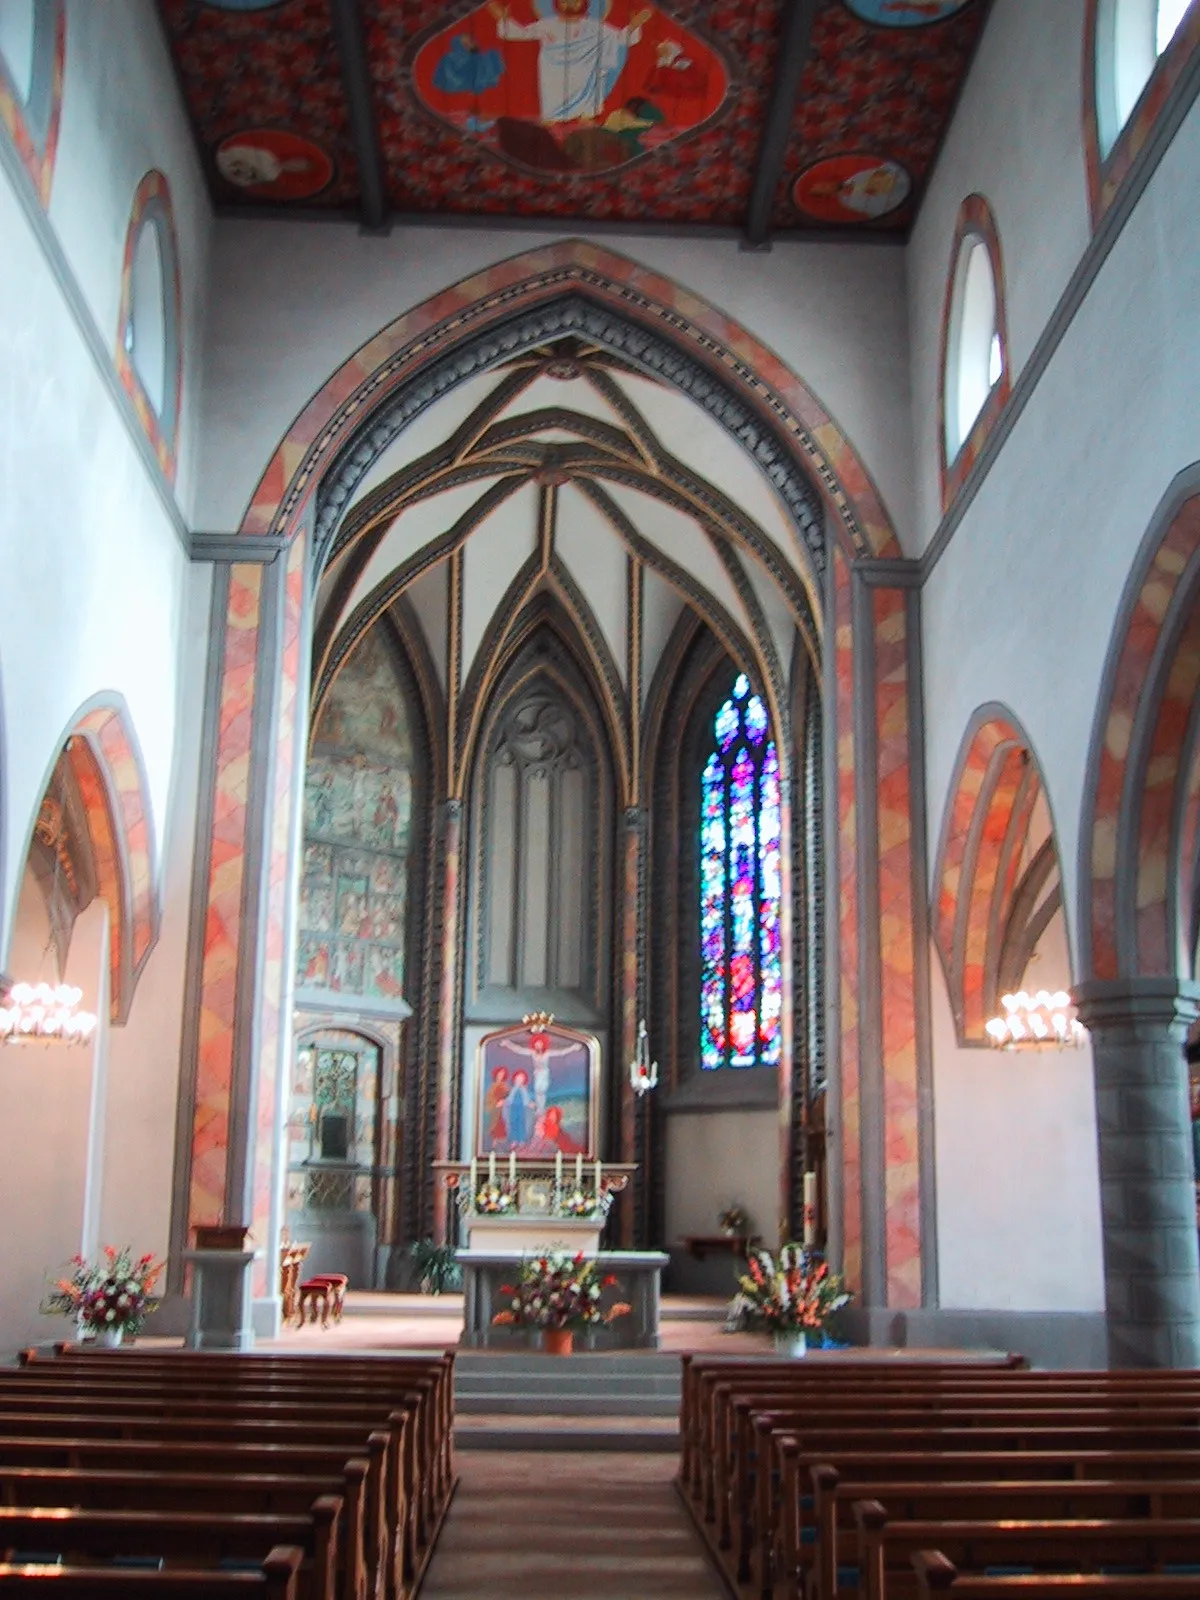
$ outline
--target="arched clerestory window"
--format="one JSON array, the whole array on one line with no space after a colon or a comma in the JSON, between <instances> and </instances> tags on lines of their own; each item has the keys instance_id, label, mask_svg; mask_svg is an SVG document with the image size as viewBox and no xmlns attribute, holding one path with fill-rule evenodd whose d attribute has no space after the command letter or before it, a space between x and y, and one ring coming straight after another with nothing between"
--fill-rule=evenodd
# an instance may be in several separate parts
<instances>
[{"instance_id":1,"label":"arched clerestory window","mask_svg":"<svg viewBox=\"0 0 1200 1600\"><path fill-rule=\"evenodd\" d=\"M713 719L711 748L701 778L700 855L701 1024L700 1059L703 1070L779 1065L782 1021L781 878L781 802L779 764L765 706L742 673Z\"/></svg>"}]
</instances>

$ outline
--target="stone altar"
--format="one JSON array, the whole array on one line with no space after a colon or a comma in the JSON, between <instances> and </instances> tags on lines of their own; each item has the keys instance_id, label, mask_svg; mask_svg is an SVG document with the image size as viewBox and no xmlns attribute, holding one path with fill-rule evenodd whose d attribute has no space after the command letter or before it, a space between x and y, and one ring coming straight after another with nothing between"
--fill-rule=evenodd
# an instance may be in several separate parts
<instances>
[{"instance_id":1,"label":"stone altar","mask_svg":"<svg viewBox=\"0 0 1200 1600\"><path fill-rule=\"evenodd\" d=\"M472 1348L534 1345L538 1337L537 1330L491 1325L494 1312L504 1308L508 1299L499 1295L501 1285L514 1282L523 1260L536 1249L560 1247L574 1248L563 1235L563 1224L570 1219L556 1218L542 1225L537 1244L528 1249L471 1246L456 1253L463 1270L464 1304L463 1347ZM620 1281L616 1296L632 1305L632 1314L575 1335L582 1348L659 1348L661 1271L670 1261L663 1251L613 1251L596 1252L595 1259L601 1275L613 1274Z\"/></svg>"}]
</instances>

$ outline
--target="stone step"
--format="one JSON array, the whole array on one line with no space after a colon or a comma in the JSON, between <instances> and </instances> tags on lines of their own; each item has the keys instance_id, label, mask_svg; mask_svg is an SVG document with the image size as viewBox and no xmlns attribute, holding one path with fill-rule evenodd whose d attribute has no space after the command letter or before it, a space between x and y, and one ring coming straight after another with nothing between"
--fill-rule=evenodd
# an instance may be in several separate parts
<instances>
[{"instance_id":1,"label":"stone step","mask_svg":"<svg viewBox=\"0 0 1200 1600\"><path fill-rule=\"evenodd\" d=\"M679 1356L669 1352L615 1350L591 1352L577 1349L568 1357L548 1355L536 1350L509 1349L505 1350L459 1350L456 1359L456 1375L460 1381L488 1374L554 1376L566 1371L576 1374L591 1373L613 1379L645 1376L654 1377L669 1376L679 1383L681 1370Z\"/></svg>"},{"instance_id":2,"label":"stone step","mask_svg":"<svg viewBox=\"0 0 1200 1600\"><path fill-rule=\"evenodd\" d=\"M678 1396L640 1395L617 1392L586 1394L573 1392L512 1390L506 1393L490 1393L483 1395L455 1394L455 1406L457 1415L484 1414L501 1414L540 1417L551 1414L567 1414L580 1417L635 1415L639 1417L678 1417L680 1405Z\"/></svg>"},{"instance_id":3,"label":"stone step","mask_svg":"<svg viewBox=\"0 0 1200 1600\"><path fill-rule=\"evenodd\" d=\"M619 1393L634 1397L680 1399L681 1385L678 1373L664 1374L646 1374L575 1369L569 1362L559 1371L542 1373L514 1372L461 1373L456 1375L456 1395L480 1397L491 1394L502 1395L517 1390L534 1393L549 1392L586 1395Z\"/></svg>"},{"instance_id":4,"label":"stone step","mask_svg":"<svg viewBox=\"0 0 1200 1600\"><path fill-rule=\"evenodd\" d=\"M516 1417L497 1412L462 1417L455 1422L455 1447L462 1450L651 1452L674 1453L680 1448L676 1418L623 1415L582 1419L574 1416L554 1415Z\"/></svg>"}]
</instances>

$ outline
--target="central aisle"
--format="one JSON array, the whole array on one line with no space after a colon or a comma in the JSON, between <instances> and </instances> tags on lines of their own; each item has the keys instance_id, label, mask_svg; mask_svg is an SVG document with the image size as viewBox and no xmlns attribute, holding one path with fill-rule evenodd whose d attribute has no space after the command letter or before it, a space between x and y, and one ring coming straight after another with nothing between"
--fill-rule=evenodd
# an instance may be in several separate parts
<instances>
[{"instance_id":1,"label":"central aisle","mask_svg":"<svg viewBox=\"0 0 1200 1600\"><path fill-rule=\"evenodd\" d=\"M671 1596L681 1600L720 1600L725 1591L715 1577L670 1481L678 1468L676 1454L624 1452L516 1452L477 1450L456 1452L460 1484L421 1592L421 1600L645 1600Z\"/></svg>"}]
</instances>

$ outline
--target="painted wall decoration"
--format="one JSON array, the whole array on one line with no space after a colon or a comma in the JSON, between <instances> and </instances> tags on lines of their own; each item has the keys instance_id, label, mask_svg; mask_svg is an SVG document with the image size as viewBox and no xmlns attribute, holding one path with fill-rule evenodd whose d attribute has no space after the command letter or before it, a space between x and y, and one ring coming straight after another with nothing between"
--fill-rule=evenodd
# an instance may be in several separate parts
<instances>
[{"instance_id":1,"label":"painted wall decoration","mask_svg":"<svg viewBox=\"0 0 1200 1600\"><path fill-rule=\"evenodd\" d=\"M863 20L877 26L891 28L908 28L921 27L944 21L961 11L971 0L843 0L849 10Z\"/></svg>"},{"instance_id":2,"label":"painted wall decoration","mask_svg":"<svg viewBox=\"0 0 1200 1600\"><path fill-rule=\"evenodd\" d=\"M617 170L698 128L719 112L729 90L729 75L717 51L658 7L629 0L488 0L429 39L415 54L413 81L420 102L454 130L527 171L548 175L601 173Z\"/></svg>"},{"instance_id":3,"label":"painted wall decoration","mask_svg":"<svg viewBox=\"0 0 1200 1600\"><path fill-rule=\"evenodd\" d=\"M860 223L885 217L903 205L911 193L912 183L908 173L898 162L875 154L853 154L834 157L818 162L799 175L793 186L792 196L796 209L818 219L834 223Z\"/></svg>"},{"instance_id":4,"label":"painted wall decoration","mask_svg":"<svg viewBox=\"0 0 1200 1600\"><path fill-rule=\"evenodd\" d=\"M409 840L412 805L412 745L403 693L384 636L378 627L368 633L336 680L317 721L307 770L297 983L303 991L320 990L360 997L383 1009L403 1000Z\"/></svg>"},{"instance_id":5,"label":"painted wall decoration","mask_svg":"<svg viewBox=\"0 0 1200 1600\"><path fill-rule=\"evenodd\" d=\"M217 169L223 179L237 189L257 198L288 200L308 199L321 192L334 176L334 163L327 153L312 140L286 130L270 128L249 128L230 135L217 146L215 157Z\"/></svg>"},{"instance_id":6,"label":"painted wall decoration","mask_svg":"<svg viewBox=\"0 0 1200 1600\"><path fill-rule=\"evenodd\" d=\"M558 1151L566 1158L593 1159L597 1149L596 1122L598 1098L599 1044L595 1037L536 1018L519 1026L490 1033L481 1040L477 1054L478 1099L476 1129L476 1154L482 1157L515 1153L521 1159L554 1159Z\"/></svg>"}]
</instances>

